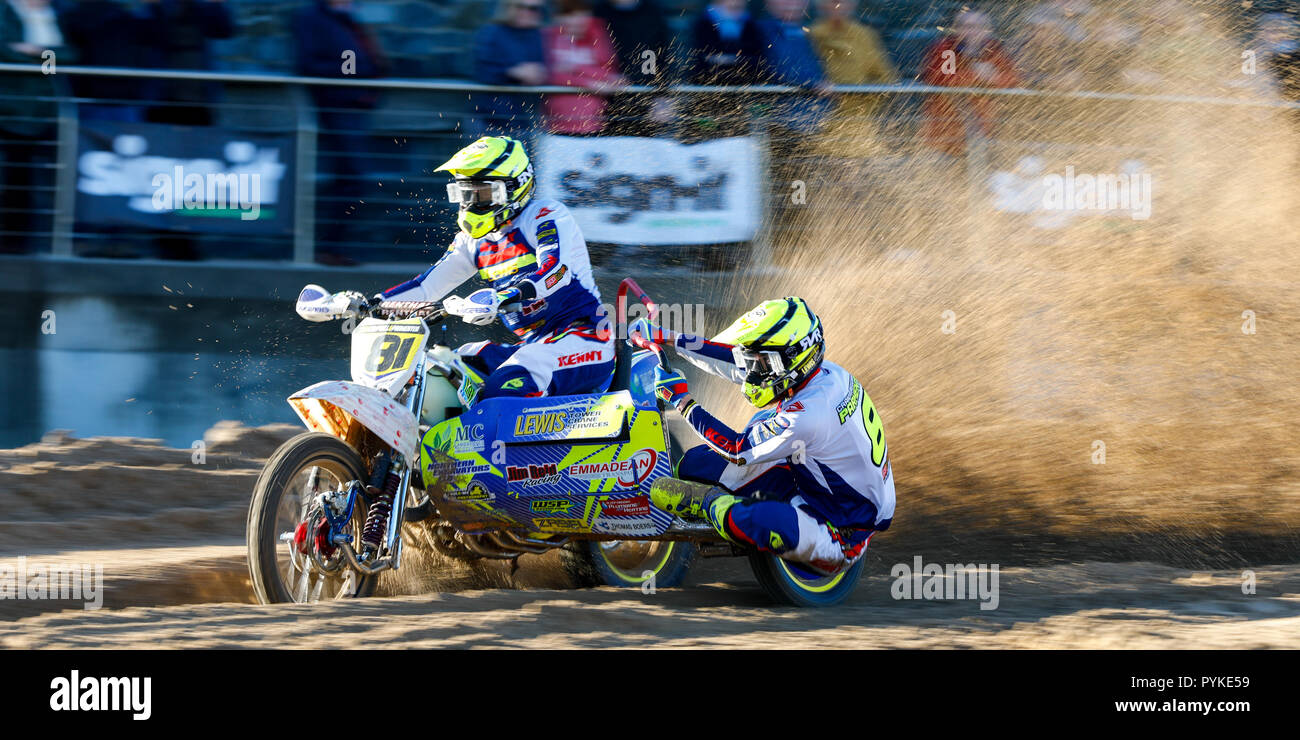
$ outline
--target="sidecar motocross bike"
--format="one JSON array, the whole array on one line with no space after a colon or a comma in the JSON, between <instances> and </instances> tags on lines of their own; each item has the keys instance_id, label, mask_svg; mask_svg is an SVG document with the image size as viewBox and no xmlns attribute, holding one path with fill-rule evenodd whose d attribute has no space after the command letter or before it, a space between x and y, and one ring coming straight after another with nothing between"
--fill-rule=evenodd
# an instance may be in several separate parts
<instances>
[{"instance_id":1,"label":"sidecar motocross bike","mask_svg":"<svg viewBox=\"0 0 1300 740\"><path fill-rule=\"evenodd\" d=\"M570 396L474 398L479 375L448 347L430 343L431 327L447 316L439 303L393 302L357 307L357 294L331 294L317 286L306 286L297 300L297 313L313 320L360 319L351 332L351 381L323 381L294 393L287 400L309 430L285 442L268 460L254 488L247 521L250 574L259 602L301 602L372 595L380 574L401 565L404 526L450 559L513 559L557 550L571 576L582 586L667 587L679 586L696 557L746 556L763 590L779 603L810 607L837 604L849 595L861 573L863 559L828 577L771 554L731 544L704 522L688 521L650 505L652 486L701 485L672 479L673 463L680 454L654 389L654 366L665 361L660 347L617 340L616 369L606 392ZM620 337L626 336L628 291L646 306L652 319L658 307L630 278L619 286L616 308Z\"/></svg>"}]
</instances>

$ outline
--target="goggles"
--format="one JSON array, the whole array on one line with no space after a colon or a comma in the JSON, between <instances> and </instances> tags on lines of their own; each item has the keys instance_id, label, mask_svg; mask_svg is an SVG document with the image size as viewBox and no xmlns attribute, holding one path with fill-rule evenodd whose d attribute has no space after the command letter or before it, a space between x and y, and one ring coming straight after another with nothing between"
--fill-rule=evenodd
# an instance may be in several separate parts
<instances>
[{"instance_id":1,"label":"goggles","mask_svg":"<svg viewBox=\"0 0 1300 740\"><path fill-rule=\"evenodd\" d=\"M502 180L467 180L457 180L447 185L448 200L464 208L481 208L509 204L509 197L506 183Z\"/></svg>"},{"instance_id":2,"label":"goggles","mask_svg":"<svg viewBox=\"0 0 1300 740\"><path fill-rule=\"evenodd\" d=\"M784 360L780 352L767 350L763 351L757 351L736 345L732 350L734 360L737 366L744 369L748 377L759 378L776 378L782 376L786 370Z\"/></svg>"}]
</instances>

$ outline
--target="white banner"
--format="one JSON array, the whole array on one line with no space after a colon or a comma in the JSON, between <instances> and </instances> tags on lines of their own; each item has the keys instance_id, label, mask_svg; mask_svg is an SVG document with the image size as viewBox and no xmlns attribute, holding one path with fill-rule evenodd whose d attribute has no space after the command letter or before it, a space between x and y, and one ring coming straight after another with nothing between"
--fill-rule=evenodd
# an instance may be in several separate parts
<instances>
[{"instance_id":1,"label":"white banner","mask_svg":"<svg viewBox=\"0 0 1300 740\"><path fill-rule=\"evenodd\" d=\"M560 200L572 211L588 242L653 245L740 242L752 240L759 226L760 180L760 150L754 138L729 138L687 145L668 139L629 137L574 137L542 135L536 146L539 194Z\"/></svg>"}]
</instances>

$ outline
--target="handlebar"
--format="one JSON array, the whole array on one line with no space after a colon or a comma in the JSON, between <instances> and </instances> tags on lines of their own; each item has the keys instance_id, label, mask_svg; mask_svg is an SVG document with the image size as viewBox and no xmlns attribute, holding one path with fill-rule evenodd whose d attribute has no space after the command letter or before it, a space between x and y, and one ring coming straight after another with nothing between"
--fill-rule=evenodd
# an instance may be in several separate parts
<instances>
[{"instance_id":1,"label":"handlebar","mask_svg":"<svg viewBox=\"0 0 1300 740\"><path fill-rule=\"evenodd\" d=\"M448 315L440 302L410 301L383 301L370 309L370 314L387 318L421 318L427 321L436 321Z\"/></svg>"}]
</instances>

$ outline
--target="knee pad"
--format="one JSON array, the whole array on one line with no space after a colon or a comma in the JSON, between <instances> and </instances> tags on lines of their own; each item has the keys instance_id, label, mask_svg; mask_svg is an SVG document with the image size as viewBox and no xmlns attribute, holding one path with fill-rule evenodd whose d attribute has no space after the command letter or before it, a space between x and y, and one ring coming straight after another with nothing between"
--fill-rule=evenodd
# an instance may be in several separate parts
<instances>
[{"instance_id":1,"label":"knee pad","mask_svg":"<svg viewBox=\"0 0 1300 740\"><path fill-rule=\"evenodd\" d=\"M774 501L755 501L741 500L726 511L722 524L727 533L741 542L755 546L761 551L768 551L779 554L798 547L799 541L799 523L795 508L786 503Z\"/></svg>"},{"instance_id":2,"label":"knee pad","mask_svg":"<svg viewBox=\"0 0 1300 740\"><path fill-rule=\"evenodd\" d=\"M487 377L478 395L479 399L498 397L517 397L538 396L542 395L542 390L538 388L529 371L521 366L514 365L504 367Z\"/></svg>"}]
</instances>

